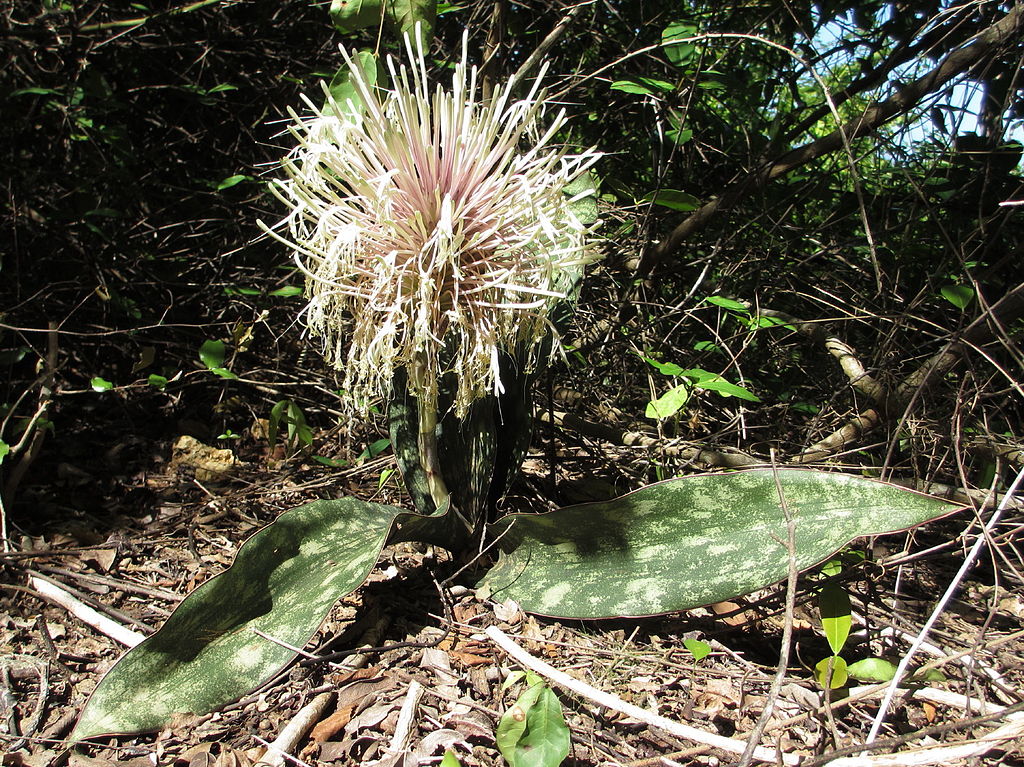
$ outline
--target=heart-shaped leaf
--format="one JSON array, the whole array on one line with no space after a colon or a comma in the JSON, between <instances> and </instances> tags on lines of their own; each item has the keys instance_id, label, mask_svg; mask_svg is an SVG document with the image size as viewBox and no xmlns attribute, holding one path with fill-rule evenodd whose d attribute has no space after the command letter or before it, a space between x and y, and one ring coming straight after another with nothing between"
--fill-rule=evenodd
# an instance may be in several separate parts
<instances>
[{"instance_id":1,"label":"heart-shaped leaf","mask_svg":"<svg viewBox=\"0 0 1024 767\"><path fill-rule=\"evenodd\" d=\"M424 518L391 506L345 498L312 502L282 514L276 521L254 534L240 548L233 565L189 594L158 631L123 656L103 678L86 705L71 739L76 741L104 734L125 734L161 729L177 713L205 713L240 697L265 682L295 657L294 647L301 647L310 640L336 601L362 584L386 543L412 539L439 543L454 537L447 528L450 514Z\"/></svg>"},{"instance_id":2,"label":"heart-shaped leaf","mask_svg":"<svg viewBox=\"0 0 1024 767\"><path fill-rule=\"evenodd\" d=\"M819 563L857 537L899 531L958 510L958 505L890 484L842 474L802 469L757 469L723 474L695 475L652 485L611 501L577 505L542 514L511 514L490 527L503 553L498 563L481 581L499 599L514 599L525 611L552 616L579 618L652 615L691 608L732 598L785 579L789 564L786 511L796 520L796 564L801 570Z\"/></svg>"}]
</instances>

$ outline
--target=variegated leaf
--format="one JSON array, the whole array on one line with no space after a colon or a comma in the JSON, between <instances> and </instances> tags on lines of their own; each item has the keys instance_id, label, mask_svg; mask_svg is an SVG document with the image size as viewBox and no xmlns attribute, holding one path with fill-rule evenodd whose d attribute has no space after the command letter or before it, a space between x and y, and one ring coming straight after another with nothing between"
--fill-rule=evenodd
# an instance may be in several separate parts
<instances>
[{"instance_id":1,"label":"variegated leaf","mask_svg":"<svg viewBox=\"0 0 1024 767\"><path fill-rule=\"evenodd\" d=\"M696 475L657 483L608 502L582 504L539 515L515 514L497 521L490 531L503 552L498 564L481 580L497 599L515 599L525 611L551 616L581 618L652 615L700 606L745 594L784 579L789 569L786 509L796 522L796 562L800 570L819 563L855 538L903 530L959 509L958 505L891 484L848 475L803 469L757 469L724 474Z\"/></svg>"}]
</instances>

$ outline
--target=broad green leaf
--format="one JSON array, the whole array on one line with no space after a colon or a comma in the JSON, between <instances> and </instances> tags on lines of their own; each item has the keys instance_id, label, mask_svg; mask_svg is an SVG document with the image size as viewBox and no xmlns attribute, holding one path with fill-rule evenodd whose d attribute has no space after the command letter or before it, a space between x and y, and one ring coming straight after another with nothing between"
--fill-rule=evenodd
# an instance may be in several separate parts
<instances>
[{"instance_id":1,"label":"broad green leaf","mask_svg":"<svg viewBox=\"0 0 1024 767\"><path fill-rule=\"evenodd\" d=\"M709 655L711 651L711 646L707 643L700 640L689 638L683 640L684 645L691 654L695 660L699 662Z\"/></svg>"},{"instance_id":2,"label":"broad green leaf","mask_svg":"<svg viewBox=\"0 0 1024 767\"><path fill-rule=\"evenodd\" d=\"M941 295L948 301L961 310L965 309L971 302L974 298L975 294L974 290L969 285L956 284L952 284L941 287L940 291Z\"/></svg>"},{"instance_id":3,"label":"broad green leaf","mask_svg":"<svg viewBox=\"0 0 1024 767\"><path fill-rule=\"evenodd\" d=\"M240 548L232 566L201 585L185 598L159 630L123 656L104 677L88 701L71 738L74 742L104 734L145 732L166 726L176 712L204 713L240 697L268 680L297 655L283 645L302 648L313 636L335 601L359 587L375 564L384 543L417 540L442 544L453 538L446 513L426 519L394 507L349 498L316 501L281 514L276 521L254 534Z\"/></svg>"},{"instance_id":4,"label":"broad green leaf","mask_svg":"<svg viewBox=\"0 0 1024 767\"><path fill-rule=\"evenodd\" d=\"M109 391L114 388L114 384L98 376L92 378L90 382L91 388L96 392L104 392Z\"/></svg>"},{"instance_id":5,"label":"broad green leaf","mask_svg":"<svg viewBox=\"0 0 1024 767\"><path fill-rule=\"evenodd\" d=\"M527 713L537 701L544 686L543 682L537 682L528 686L511 707L500 718L495 734L496 743L501 753L511 765L514 756L516 746L526 730L527 724Z\"/></svg>"},{"instance_id":6,"label":"broad green leaf","mask_svg":"<svg viewBox=\"0 0 1024 767\"><path fill-rule=\"evenodd\" d=\"M225 359L225 345L223 341L217 340L207 340L201 346L199 352L199 359L206 367L210 369L222 367Z\"/></svg>"},{"instance_id":7,"label":"broad green leaf","mask_svg":"<svg viewBox=\"0 0 1024 767\"><path fill-rule=\"evenodd\" d=\"M388 19L390 23L400 36L408 33L411 39L418 26L424 50L429 50L429 43L432 38L437 9L437 0L387 0L385 7Z\"/></svg>"},{"instance_id":8,"label":"broad green leaf","mask_svg":"<svg viewBox=\"0 0 1024 767\"><path fill-rule=\"evenodd\" d=\"M642 198L640 202L651 203L677 211L686 212L694 210L700 206L700 200L694 196L679 190L665 189L649 193Z\"/></svg>"},{"instance_id":9,"label":"broad green leaf","mask_svg":"<svg viewBox=\"0 0 1024 767\"><path fill-rule=\"evenodd\" d=\"M889 661L881 658L871 657L849 664L847 670L849 676L860 681L871 682L887 682L892 680L897 670L897 666Z\"/></svg>"},{"instance_id":10,"label":"broad green leaf","mask_svg":"<svg viewBox=\"0 0 1024 767\"><path fill-rule=\"evenodd\" d=\"M847 684L849 677L848 668L845 660L839 656L831 656L820 661L815 667L815 680L823 687L827 686L831 689L837 689L843 687ZM831 678L829 675L829 667L831 663Z\"/></svg>"},{"instance_id":11,"label":"broad green leaf","mask_svg":"<svg viewBox=\"0 0 1024 767\"><path fill-rule=\"evenodd\" d=\"M1 465L8 454L9 454L11 449L9 444L4 441L0 438L0 463Z\"/></svg>"},{"instance_id":12,"label":"broad green leaf","mask_svg":"<svg viewBox=\"0 0 1024 767\"><path fill-rule=\"evenodd\" d=\"M367 27L379 24L383 16L382 0L332 0L329 11L331 19L335 27L341 32L347 34L355 32Z\"/></svg>"},{"instance_id":13,"label":"broad green leaf","mask_svg":"<svg viewBox=\"0 0 1024 767\"><path fill-rule=\"evenodd\" d=\"M675 415L685 404L690 397L691 384L682 384L671 389L655 400L648 403L644 415L649 418L662 419Z\"/></svg>"},{"instance_id":14,"label":"broad green leaf","mask_svg":"<svg viewBox=\"0 0 1024 767\"><path fill-rule=\"evenodd\" d=\"M147 380L148 384L162 391L168 386L169 381L166 377L156 374L150 374Z\"/></svg>"},{"instance_id":15,"label":"broad green leaf","mask_svg":"<svg viewBox=\"0 0 1024 767\"><path fill-rule=\"evenodd\" d=\"M665 51L666 56L672 64L682 67L689 63L693 58L696 51L696 45L692 42L680 42L681 39L693 37L698 33L695 26L687 22L681 21L671 22L663 31L661 44Z\"/></svg>"},{"instance_id":16,"label":"broad green leaf","mask_svg":"<svg viewBox=\"0 0 1024 767\"><path fill-rule=\"evenodd\" d=\"M840 654L848 638L852 623L851 608L849 596L845 589L835 583L827 583L820 591L818 597L818 604L823 630L834 655Z\"/></svg>"},{"instance_id":17,"label":"broad green leaf","mask_svg":"<svg viewBox=\"0 0 1024 767\"><path fill-rule=\"evenodd\" d=\"M955 504L890 484L839 473L789 468L780 470L758 469L711 475L694 475L655 484L610 501L577 505L542 514L513 514L495 522L489 531L503 554L496 566L480 580L498 600L514 599L528 612L570 618L592 618L651 615L687 609L733 598L785 579L788 569L786 515L776 488L777 480L796 525L796 565L802 570L822 562L857 537L901 531L962 508Z\"/></svg>"}]
</instances>

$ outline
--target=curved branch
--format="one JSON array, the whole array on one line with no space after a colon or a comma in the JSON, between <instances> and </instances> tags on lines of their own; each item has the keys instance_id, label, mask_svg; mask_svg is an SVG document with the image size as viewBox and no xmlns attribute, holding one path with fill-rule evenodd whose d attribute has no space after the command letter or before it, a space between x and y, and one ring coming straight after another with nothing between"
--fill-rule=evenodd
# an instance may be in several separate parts
<instances>
[{"instance_id":1,"label":"curved branch","mask_svg":"<svg viewBox=\"0 0 1024 767\"><path fill-rule=\"evenodd\" d=\"M818 157L841 148L846 141L868 135L893 118L905 113L926 96L993 55L1006 43L1017 41L1024 35L1024 5L1017 3L1004 17L961 47L948 54L939 65L921 77L899 89L889 98L870 107L861 115L825 136L789 151L733 184L720 197L710 201L692 214L655 247L645 252L639 266L640 273L647 275L690 236L704 227L718 211L736 204L751 191Z\"/></svg>"}]
</instances>

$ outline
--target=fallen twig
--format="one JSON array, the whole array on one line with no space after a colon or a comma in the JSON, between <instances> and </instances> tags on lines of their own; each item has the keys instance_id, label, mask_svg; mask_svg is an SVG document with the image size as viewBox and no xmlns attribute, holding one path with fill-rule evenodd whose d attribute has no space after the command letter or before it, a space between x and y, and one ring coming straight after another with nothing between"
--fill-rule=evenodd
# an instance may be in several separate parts
<instances>
[{"instance_id":1,"label":"fallen twig","mask_svg":"<svg viewBox=\"0 0 1024 767\"><path fill-rule=\"evenodd\" d=\"M555 683L575 693L607 708L661 729L675 736L706 744L718 749L736 754L742 754L747 746L746 742L707 732L669 719L629 703L609 693L599 690L556 669L549 664L531 655L520 647L509 637L494 625L486 629L486 635L518 662ZM779 761L787 765L798 765L801 759L793 754L780 753L774 749L758 746L753 751L753 758L762 762L775 763Z\"/></svg>"},{"instance_id":2,"label":"fallen twig","mask_svg":"<svg viewBox=\"0 0 1024 767\"><path fill-rule=\"evenodd\" d=\"M31 588L63 607L78 618L102 633L130 648L135 646L145 639L145 635L131 630L102 615L97 611L83 603L67 592L51 582L32 575L29 580Z\"/></svg>"},{"instance_id":3,"label":"fallen twig","mask_svg":"<svg viewBox=\"0 0 1024 767\"><path fill-rule=\"evenodd\" d=\"M291 755L300 741L317 721L321 719L334 696L334 692L325 692L314 697L311 701L301 708L282 730L273 742L267 744L267 752L257 764L269 767L284 767L286 760L298 761Z\"/></svg>"}]
</instances>

